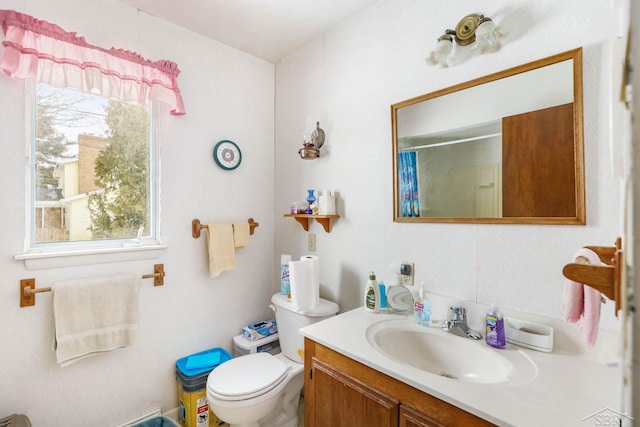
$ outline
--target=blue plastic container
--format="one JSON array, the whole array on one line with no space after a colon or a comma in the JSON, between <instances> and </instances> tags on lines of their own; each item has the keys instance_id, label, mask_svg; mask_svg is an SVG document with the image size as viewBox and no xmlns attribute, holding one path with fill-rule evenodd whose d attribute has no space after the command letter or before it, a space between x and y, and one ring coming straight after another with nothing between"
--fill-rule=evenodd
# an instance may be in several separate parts
<instances>
[{"instance_id":1,"label":"blue plastic container","mask_svg":"<svg viewBox=\"0 0 640 427\"><path fill-rule=\"evenodd\" d=\"M217 347L187 356L180 359L176 362L177 371L186 379L199 376L201 374L208 373L213 369L223 363L233 358L233 357L228 351L221 347Z\"/></svg>"}]
</instances>

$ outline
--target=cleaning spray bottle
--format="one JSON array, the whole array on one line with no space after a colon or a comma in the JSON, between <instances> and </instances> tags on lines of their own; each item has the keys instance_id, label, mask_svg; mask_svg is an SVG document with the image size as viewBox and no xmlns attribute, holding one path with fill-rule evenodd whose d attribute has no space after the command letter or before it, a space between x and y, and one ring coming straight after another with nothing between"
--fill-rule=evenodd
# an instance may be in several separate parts
<instances>
[{"instance_id":1,"label":"cleaning spray bottle","mask_svg":"<svg viewBox=\"0 0 640 427\"><path fill-rule=\"evenodd\" d=\"M414 318L415 322L422 326L431 326L431 310L430 301L426 297L425 283L422 281L418 296L415 298L414 305Z\"/></svg>"},{"instance_id":2,"label":"cleaning spray bottle","mask_svg":"<svg viewBox=\"0 0 640 427\"><path fill-rule=\"evenodd\" d=\"M290 299L290 291L291 293L290 284L290 275L289 264L291 261L291 255L287 254L282 254L281 257L280 271L281 281L281 289L280 294L287 295Z\"/></svg>"},{"instance_id":3,"label":"cleaning spray bottle","mask_svg":"<svg viewBox=\"0 0 640 427\"><path fill-rule=\"evenodd\" d=\"M375 274L373 271L369 273L369 279L366 284L364 294L364 307L366 311L374 313L379 313L380 309L380 290L376 278Z\"/></svg>"}]
</instances>

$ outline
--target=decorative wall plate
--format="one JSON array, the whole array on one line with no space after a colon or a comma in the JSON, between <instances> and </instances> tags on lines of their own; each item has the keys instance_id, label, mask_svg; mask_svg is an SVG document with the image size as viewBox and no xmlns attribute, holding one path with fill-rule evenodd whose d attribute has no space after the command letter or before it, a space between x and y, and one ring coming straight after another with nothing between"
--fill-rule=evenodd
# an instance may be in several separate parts
<instances>
[{"instance_id":1,"label":"decorative wall plate","mask_svg":"<svg viewBox=\"0 0 640 427\"><path fill-rule=\"evenodd\" d=\"M218 166L225 170L231 170L236 169L240 165L242 158L242 154L238 145L232 141L228 140L221 140L215 146L213 152L213 156Z\"/></svg>"}]
</instances>

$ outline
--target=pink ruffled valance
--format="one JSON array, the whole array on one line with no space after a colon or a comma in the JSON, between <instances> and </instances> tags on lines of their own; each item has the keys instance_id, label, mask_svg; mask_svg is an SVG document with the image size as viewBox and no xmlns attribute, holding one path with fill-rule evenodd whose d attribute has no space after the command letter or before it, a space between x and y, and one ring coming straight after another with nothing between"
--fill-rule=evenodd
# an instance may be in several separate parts
<instances>
[{"instance_id":1,"label":"pink ruffled valance","mask_svg":"<svg viewBox=\"0 0 640 427\"><path fill-rule=\"evenodd\" d=\"M168 104L173 115L185 115L184 105L177 82L177 77L180 71L175 63L167 60L152 61L145 59L137 53L121 49L106 49L89 44L85 39L71 32L67 32L58 26L12 10L0 10L0 25L5 35L3 43L4 48L0 54L0 71L8 76L20 79L33 78L40 82L61 88L75 88L87 93L98 93L103 97L136 102L147 106L150 101L159 101Z\"/></svg>"}]
</instances>

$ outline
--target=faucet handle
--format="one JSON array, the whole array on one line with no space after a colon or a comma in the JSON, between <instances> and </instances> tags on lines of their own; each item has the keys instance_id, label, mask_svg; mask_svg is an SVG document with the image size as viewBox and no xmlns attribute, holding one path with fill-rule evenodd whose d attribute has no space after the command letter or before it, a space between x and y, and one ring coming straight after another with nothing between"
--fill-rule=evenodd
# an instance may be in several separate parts
<instances>
[{"instance_id":1,"label":"faucet handle","mask_svg":"<svg viewBox=\"0 0 640 427\"><path fill-rule=\"evenodd\" d=\"M463 307L450 306L450 308L452 312L452 318L451 320L455 322L461 322L459 321L466 323L466 309L467 308Z\"/></svg>"}]
</instances>

